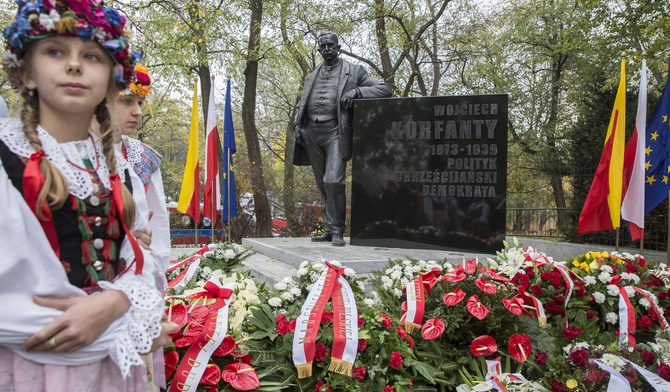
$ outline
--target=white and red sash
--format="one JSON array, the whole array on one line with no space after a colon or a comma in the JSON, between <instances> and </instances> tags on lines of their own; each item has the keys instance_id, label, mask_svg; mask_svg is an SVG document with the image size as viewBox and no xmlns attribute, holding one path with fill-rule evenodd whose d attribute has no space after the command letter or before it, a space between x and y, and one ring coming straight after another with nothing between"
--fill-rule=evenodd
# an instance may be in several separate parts
<instances>
[{"instance_id":1,"label":"white and red sash","mask_svg":"<svg viewBox=\"0 0 670 392\"><path fill-rule=\"evenodd\" d=\"M327 267L314 285L302 307L301 312L296 321L296 329L293 341L293 361L298 371L298 378L305 378L312 375L312 364L315 353L316 340L323 311L328 302L332 297L334 338L329 369L337 373L351 376L354 361L356 357L358 344L358 314L354 295L349 284L344 277L344 268L337 268L326 262Z\"/></svg>"},{"instance_id":2,"label":"white and red sash","mask_svg":"<svg viewBox=\"0 0 670 392\"><path fill-rule=\"evenodd\" d=\"M407 310L401 319L408 333L411 333L422 328L423 321L425 310L425 297L423 275L420 274L417 278L408 283L405 288Z\"/></svg>"},{"instance_id":3,"label":"white and red sash","mask_svg":"<svg viewBox=\"0 0 670 392\"><path fill-rule=\"evenodd\" d=\"M231 297L236 283L231 283L221 286L216 278L212 278L204 285L204 290L188 297L190 299L197 300L202 299L215 301L206 320L201 334L186 352L175 372L169 392L194 391L196 390L211 356L214 351L220 346L227 334L229 303L225 301Z\"/></svg>"},{"instance_id":4,"label":"white and red sash","mask_svg":"<svg viewBox=\"0 0 670 392\"><path fill-rule=\"evenodd\" d=\"M619 286L619 342L620 346L624 346L636 347L636 341L634 334L636 331L636 324L635 309L631 303L625 288Z\"/></svg>"}]
</instances>

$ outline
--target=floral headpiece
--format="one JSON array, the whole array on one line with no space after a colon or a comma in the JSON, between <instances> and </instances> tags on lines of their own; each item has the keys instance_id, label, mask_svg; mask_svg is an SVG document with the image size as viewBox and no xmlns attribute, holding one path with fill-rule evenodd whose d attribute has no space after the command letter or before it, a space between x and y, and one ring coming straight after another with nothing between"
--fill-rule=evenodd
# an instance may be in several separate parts
<instances>
[{"instance_id":1,"label":"floral headpiece","mask_svg":"<svg viewBox=\"0 0 670 392\"><path fill-rule=\"evenodd\" d=\"M133 60L130 54L128 39L124 30L127 19L115 9L106 6L103 0L15 0L18 6L17 14L11 25L3 30L5 46L5 51L2 56L2 63L12 82L17 88L23 84L17 72L22 64L22 60L31 42L53 36L68 36L79 37L85 40L90 39L100 44L108 53L115 63L114 70L115 80L121 89L126 88L133 76Z\"/></svg>"},{"instance_id":2,"label":"floral headpiece","mask_svg":"<svg viewBox=\"0 0 670 392\"><path fill-rule=\"evenodd\" d=\"M135 75L128 88L122 91L121 95L129 95L134 94L139 96L142 98L151 93L151 79L148 72L148 68L139 63L134 67Z\"/></svg>"}]
</instances>

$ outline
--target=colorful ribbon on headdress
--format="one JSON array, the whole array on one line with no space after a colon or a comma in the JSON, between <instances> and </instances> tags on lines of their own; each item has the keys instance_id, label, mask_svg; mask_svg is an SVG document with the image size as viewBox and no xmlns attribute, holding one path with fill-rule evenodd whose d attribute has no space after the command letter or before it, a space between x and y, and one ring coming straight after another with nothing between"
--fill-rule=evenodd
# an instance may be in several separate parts
<instances>
[{"instance_id":1,"label":"colorful ribbon on headdress","mask_svg":"<svg viewBox=\"0 0 670 392\"><path fill-rule=\"evenodd\" d=\"M115 204L117 213L126 237L128 240L133 250L136 264L135 271L135 275L141 275L142 273L144 262L144 258L143 253L139 245L122 218L124 208L122 194L122 184L117 172L114 174L110 175L109 179L112 190L112 198Z\"/></svg>"},{"instance_id":2,"label":"colorful ribbon on headdress","mask_svg":"<svg viewBox=\"0 0 670 392\"><path fill-rule=\"evenodd\" d=\"M189 296L188 299L195 300L214 300L214 304L210 310L200 335L184 355L174 375L169 392L195 391L203 375L212 354L222 343L227 333L229 304L226 300L230 298L236 283L230 283L222 286L218 283L217 278L211 278L205 285L202 291Z\"/></svg>"},{"instance_id":3,"label":"colorful ribbon on headdress","mask_svg":"<svg viewBox=\"0 0 670 392\"><path fill-rule=\"evenodd\" d=\"M35 214L39 221L49 242L57 257L60 259L60 251L58 239L53 220L51 210L46 200L41 206L37 207L37 201L39 194L43 187L45 182L44 175L40 167L41 159L47 155L43 150L39 150L31 155L27 163L23 174L22 189L24 198L31 211ZM38 207L41 211L43 218L40 218L38 214Z\"/></svg>"},{"instance_id":4,"label":"colorful ribbon on headdress","mask_svg":"<svg viewBox=\"0 0 670 392\"><path fill-rule=\"evenodd\" d=\"M296 321L296 329L293 341L293 361L298 371L298 378L305 378L312 375L312 363L315 355L316 339L322 315L328 301L332 296L334 339L331 352L332 356L329 371L351 376L358 345L358 314L354 296L350 286L344 277L344 268L337 268L326 262L327 267L314 285L302 307L301 312Z\"/></svg>"}]
</instances>

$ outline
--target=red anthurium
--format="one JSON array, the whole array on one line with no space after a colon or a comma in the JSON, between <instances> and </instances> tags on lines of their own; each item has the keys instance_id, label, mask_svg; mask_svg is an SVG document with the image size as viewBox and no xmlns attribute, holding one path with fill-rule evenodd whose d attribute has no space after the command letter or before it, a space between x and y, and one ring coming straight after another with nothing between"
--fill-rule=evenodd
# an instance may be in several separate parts
<instances>
[{"instance_id":1,"label":"red anthurium","mask_svg":"<svg viewBox=\"0 0 670 392\"><path fill-rule=\"evenodd\" d=\"M494 338L488 335L483 335L474 339L470 346L470 351L475 357L486 356L491 355L497 351L498 346Z\"/></svg>"},{"instance_id":2,"label":"red anthurium","mask_svg":"<svg viewBox=\"0 0 670 392\"><path fill-rule=\"evenodd\" d=\"M495 270L493 269L489 269L489 270L484 273L489 276L494 280L505 283L510 282L512 280L504 276L497 274Z\"/></svg>"},{"instance_id":3,"label":"red anthurium","mask_svg":"<svg viewBox=\"0 0 670 392\"><path fill-rule=\"evenodd\" d=\"M165 313L168 317L168 321L175 323L179 326L179 331L187 324L188 320L187 309L183 303L179 303L170 307L165 309Z\"/></svg>"},{"instance_id":4,"label":"red anthurium","mask_svg":"<svg viewBox=\"0 0 670 392\"><path fill-rule=\"evenodd\" d=\"M444 302L447 306L453 306L460 302L465 296L466 294L460 287L455 290L451 292L446 293L443 298Z\"/></svg>"},{"instance_id":5,"label":"red anthurium","mask_svg":"<svg viewBox=\"0 0 670 392\"><path fill-rule=\"evenodd\" d=\"M210 306L196 306L189 308L188 314L189 318L189 321L191 324L202 325L204 324L209 314Z\"/></svg>"},{"instance_id":6,"label":"red anthurium","mask_svg":"<svg viewBox=\"0 0 670 392\"><path fill-rule=\"evenodd\" d=\"M237 390L252 390L259 387L260 385L258 376L254 368L250 364L235 362L231 362L223 368L222 375L222 380L228 383Z\"/></svg>"},{"instance_id":7,"label":"red anthurium","mask_svg":"<svg viewBox=\"0 0 670 392\"><path fill-rule=\"evenodd\" d=\"M467 300L466 304L466 308L469 313L474 317L480 320L484 319L490 312L488 308L478 300L478 295L473 295Z\"/></svg>"},{"instance_id":8,"label":"red anthurium","mask_svg":"<svg viewBox=\"0 0 670 392\"><path fill-rule=\"evenodd\" d=\"M224 339L217 349L212 353L212 356L224 356L229 354L234 350L236 346L236 342L232 336L228 335Z\"/></svg>"},{"instance_id":9,"label":"red anthurium","mask_svg":"<svg viewBox=\"0 0 670 392\"><path fill-rule=\"evenodd\" d=\"M221 376L221 370L214 362L209 362L207 365L200 381L200 384L211 386L216 386Z\"/></svg>"},{"instance_id":10,"label":"red anthurium","mask_svg":"<svg viewBox=\"0 0 670 392\"><path fill-rule=\"evenodd\" d=\"M441 271L437 268L433 268L432 270L424 274L423 275L423 280L424 286L427 292L427 295L430 295L431 290L437 282L438 282L441 275Z\"/></svg>"},{"instance_id":11,"label":"red anthurium","mask_svg":"<svg viewBox=\"0 0 670 392\"><path fill-rule=\"evenodd\" d=\"M517 316L521 315L523 311L521 299L516 297L511 299L502 298L502 301L505 307L513 314Z\"/></svg>"},{"instance_id":12,"label":"red anthurium","mask_svg":"<svg viewBox=\"0 0 670 392\"><path fill-rule=\"evenodd\" d=\"M512 357L521 363L525 362L530 355L532 351L531 342L529 337L525 334L515 334L510 337L508 344L508 349Z\"/></svg>"},{"instance_id":13,"label":"red anthurium","mask_svg":"<svg viewBox=\"0 0 670 392\"><path fill-rule=\"evenodd\" d=\"M174 343L176 347L181 348L189 346L193 344L201 334L203 329L203 325L189 325L183 332L183 334L173 339L173 343Z\"/></svg>"},{"instance_id":14,"label":"red anthurium","mask_svg":"<svg viewBox=\"0 0 670 392\"><path fill-rule=\"evenodd\" d=\"M455 268L452 272L447 272L444 276L444 280L454 283L457 282L464 280L467 278L466 274L464 273L462 269Z\"/></svg>"},{"instance_id":15,"label":"red anthurium","mask_svg":"<svg viewBox=\"0 0 670 392\"><path fill-rule=\"evenodd\" d=\"M426 340L433 340L439 337L443 333L445 329L445 325L443 321L438 318L434 318L426 321L423 326L421 330L422 337Z\"/></svg>"},{"instance_id":16,"label":"red anthurium","mask_svg":"<svg viewBox=\"0 0 670 392\"><path fill-rule=\"evenodd\" d=\"M464 263L463 268L464 272L469 275L475 273L477 270L477 265L478 263L476 259L470 259Z\"/></svg>"},{"instance_id":17,"label":"red anthurium","mask_svg":"<svg viewBox=\"0 0 670 392\"><path fill-rule=\"evenodd\" d=\"M176 368L179 361L179 356L178 352L173 350L174 351L169 351L164 354L165 368L165 377L168 378L172 375Z\"/></svg>"},{"instance_id":18,"label":"red anthurium","mask_svg":"<svg viewBox=\"0 0 670 392\"><path fill-rule=\"evenodd\" d=\"M492 294L492 295L497 293L497 287L492 283L486 280L482 277L481 277L477 279L476 278L475 283L484 293L488 294Z\"/></svg>"}]
</instances>

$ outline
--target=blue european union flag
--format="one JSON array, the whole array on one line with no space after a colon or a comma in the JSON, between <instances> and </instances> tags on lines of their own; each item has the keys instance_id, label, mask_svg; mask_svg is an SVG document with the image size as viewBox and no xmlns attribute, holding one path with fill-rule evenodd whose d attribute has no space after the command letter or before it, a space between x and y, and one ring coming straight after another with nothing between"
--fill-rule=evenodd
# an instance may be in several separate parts
<instances>
[{"instance_id":1,"label":"blue european union flag","mask_svg":"<svg viewBox=\"0 0 670 392\"><path fill-rule=\"evenodd\" d=\"M670 114L670 84L666 79L666 84L657 108L646 128L645 173L645 216L668 197L669 182L668 178L670 174L670 161L668 158L669 151L670 123L668 118Z\"/></svg>"},{"instance_id":2,"label":"blue european union flag","mask_svg":"<svg viewBox=\"0 0 670 392\"><path fill-rule=\"evenodd\" d=\"M237 200L235 190L235 183L233 159L232 155L236 152L236 146L234 134L233 120L231 104L231 83L228 79L226 93L224 114L223 135L223 168L222 195L222 221L226 222L237 215Z\"/></svg>"}]
</instances>

